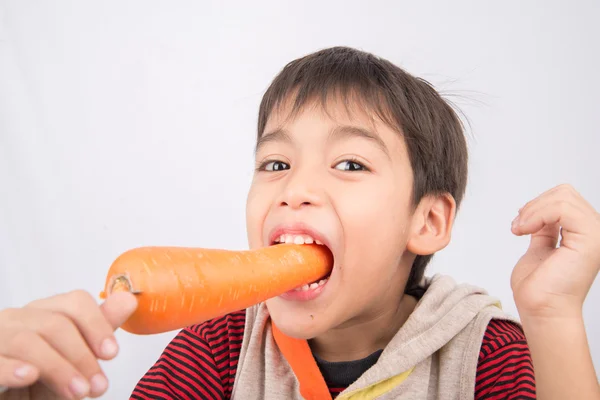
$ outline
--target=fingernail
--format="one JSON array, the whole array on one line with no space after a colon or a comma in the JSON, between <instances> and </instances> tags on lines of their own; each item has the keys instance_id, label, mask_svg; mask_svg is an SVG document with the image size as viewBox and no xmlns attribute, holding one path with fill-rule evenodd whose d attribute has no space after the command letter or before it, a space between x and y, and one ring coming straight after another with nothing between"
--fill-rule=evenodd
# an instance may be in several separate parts
<instances>
[{"instance_id":1,"label":"fingernail","mask_svg":"<svg viewBox=\"0 0 600 400\"><path fill-rule=\"evenodd\" d=\"M106 378L103 374L97 374L92 377L90 381L91 391L94 395L98 395L102 393L106 390L108 386L108 382Z\"/></svg>"},{"instance_id":2,"label":"fingernail","mask_svg":"<svg viewBox=\"0 0 600 400\"><path fill-rule=\"evenodd\" d=\"M514 228L517 224L519 220L519 216L518 216L512 221L512 225Z\"/></svg>"},{"instance_id":3,"label":"fingernail","mask_svg":"<svg viewBox=\"0 0 600 400\"><path fill-rule=\"evenodd\" d=\"M87 395L89 391L90 388L88 383L83 379L79 377L74 377L76 378L73 378L69 386L70 391L78 398L82 398L82 397Z\"/></svg>"},{"instance_id":4,"label":"fingernail","mask_svg":"<svg viewBox=\"0 0 600 400\"><path fill-rule=\"evenodd\" d=\"M101 348L101 352L103 356L107 358L111 358L115 356L117 354L118 350L118 346L116 342L113 338L106 338L102 343Z\"/></svg>"},{"instance_id":5,"label":"fingernail","mask_svg":"<svg viewBox=\"0 0 600 400\"><path fill-rule=\"evenodd\" d=\"M14 371L14 375L18 378L20 379L24 379L33 371L32 367L28 366L21 366Z\"/></svg>"}]
</instances>

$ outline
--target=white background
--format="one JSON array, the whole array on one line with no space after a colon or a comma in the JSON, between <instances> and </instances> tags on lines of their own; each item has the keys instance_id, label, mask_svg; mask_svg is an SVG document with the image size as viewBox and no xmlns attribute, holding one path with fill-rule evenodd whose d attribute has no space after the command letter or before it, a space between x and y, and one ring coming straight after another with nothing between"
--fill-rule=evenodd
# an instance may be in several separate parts
<instances>
[{"instance_id":1,"label":"white background","mask_svg":"<svg viewBox=\"0 0 600 400\"><path fill-rule=\"evenodd\" d=\"M180 245L246 249L244 202L252 171L252 157L259 100L270 81L287 62L305 54L331 45L349 45L373 52L432 82L464 111L470 121L471 170L467 197L457 222L452 245L437 256L429 272L442 272L482 286L501 299L507 311L515 313L509 282L512 267L529 242L511 235L509 225L520 206L541 192L563 182L571 183L600 210L600 117L598 95L600 91L600 3L596 1L412 2L390 1L245 2L191 1L0 1L0 308L22 305L31 300L82 287L96 295L102 288L108 267L118 254L138 245ZM138 379L150 367L174 333L141 337L118 331L122 351L115 361L104 364L112 386L105 399L127 398ZM600 370L600 278L587 298L585 317L596 368Z\"/></svg>"}]
</instances>

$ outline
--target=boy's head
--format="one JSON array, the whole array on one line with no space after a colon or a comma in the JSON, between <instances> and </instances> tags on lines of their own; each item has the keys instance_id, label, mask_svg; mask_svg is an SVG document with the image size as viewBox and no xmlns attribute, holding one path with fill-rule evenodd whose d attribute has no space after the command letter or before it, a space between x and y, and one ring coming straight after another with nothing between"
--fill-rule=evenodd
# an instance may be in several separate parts
<instances>
[{"instance_id":1,"label":"boy's head","mask_svg":"<svg viewBox=\"0 0 600 400\"><path fill-rule=\"evenodd\" d=\"M448 244L455 213L464 193L467 177L467 150L461 122L454 111L427 82L410 75L391 63L368 53L336 46L290 62L274 80L263 97L259 113L256 155L256 170L247 200L247 226L250 248L272 245L278 239L299 240L298 236L322 240L334 254L334 270L327 280L291 294L269 300L267 306L274 321L283 332L296 337L311 338L335 328L364 323L396 310L404 293L415 294L431 256Z\"/></svg>"}]
</instances>

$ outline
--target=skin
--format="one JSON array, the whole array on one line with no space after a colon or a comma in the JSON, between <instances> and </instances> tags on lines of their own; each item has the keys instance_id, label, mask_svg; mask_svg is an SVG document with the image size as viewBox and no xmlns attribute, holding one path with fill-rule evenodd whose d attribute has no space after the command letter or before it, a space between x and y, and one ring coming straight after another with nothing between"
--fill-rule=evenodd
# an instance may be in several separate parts
<instances>
[{"instance_id":1,"label":"skin","mask_svg":"<svg viewBox=\"0 0 600 400\"><path fill-rule=\"evenodd\" d=\"M324 360L339 361L361 358L386 345L414 308L416 300L402 294L411 264L417 254L432 254L448 245L456 206L451 196L426 197L414 208L411 203L412 173L401 134L388 127L356 108L351 117L334 103L329 109L332 119L318 107L308 107L295 118L288 119L284 108L270 117L266 132L284 129L288 138L273 136L258 148L257 165L267 162L268 170L256 171L247 202L247 224L250 247L255 248L270 245L269 233L281 224L302 223L316 230L327 239L335 258L334 271L322 294L312 301L299 303L277 298L268 301L267 305L275 323L287 335L308 339L312 347ZM600 390L592 362L582 317L583 303L600 267L600 215L570 185L560 185L524 205L511 228L514 235L531 237L531 245L512 271L511 286L531 351L539 399L600 399ZM0 310L0 385L10 389L0 395L0 400L17 400L98 397L104 393L108 383L97 360L112 360L119 350L113 331L123 324L138 306L135 297L128 293L115 293L99 306L90 293L75 291L35 301L23 307ZM330 136L332 129L349 125L366 130L380 140L349 133ZM74 378L82 381L83 394L72 393ZM271 170L275 159L284 163L282 170ZM347 161L349 157L368 168L367 172ZM562 240L558 243L559 226L562 230Z\"/></svg>"}]
</instances>

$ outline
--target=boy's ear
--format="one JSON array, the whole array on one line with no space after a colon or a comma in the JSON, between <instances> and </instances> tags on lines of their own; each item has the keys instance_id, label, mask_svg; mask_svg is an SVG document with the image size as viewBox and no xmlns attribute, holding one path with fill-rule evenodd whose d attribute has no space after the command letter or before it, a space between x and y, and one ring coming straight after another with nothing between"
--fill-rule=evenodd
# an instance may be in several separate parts
<instances>
[{"instance_id":1,"label":"boy's ear","mask_svg":"<svg viewBox=\"0 0 600 400\"><path fill-rule=\"evenodd\" d=\"M452 195L447 193L440 195L433 195L424 197L420 202L413 215L411 226L411 233L407 245L407 250L416 255L430 255L446 247L450 241L452 229L456 212L456 203Z\"/></svg>"}]
</instances>

